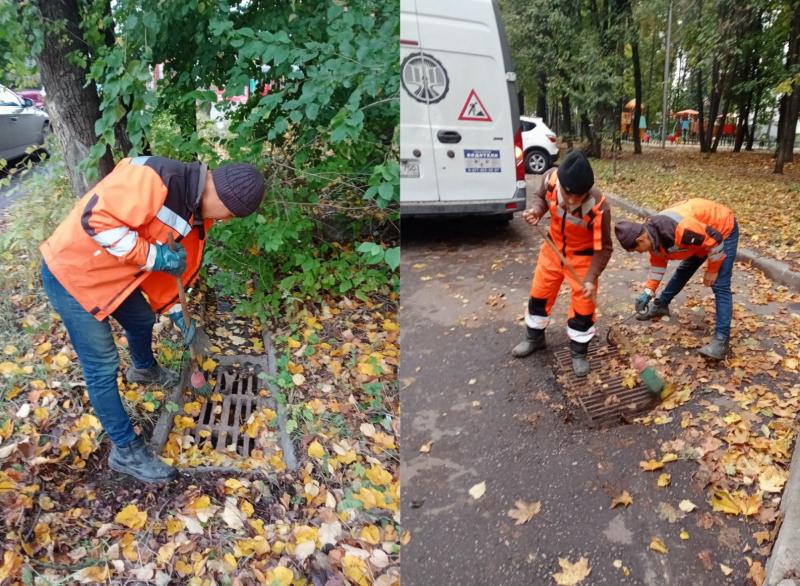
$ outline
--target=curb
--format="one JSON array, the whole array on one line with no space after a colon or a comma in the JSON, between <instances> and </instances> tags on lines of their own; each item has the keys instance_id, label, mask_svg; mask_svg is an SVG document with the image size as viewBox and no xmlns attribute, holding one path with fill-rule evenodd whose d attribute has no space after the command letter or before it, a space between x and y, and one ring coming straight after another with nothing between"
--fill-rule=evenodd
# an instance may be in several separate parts
<instances>
[{"instance_id":1,"label":"curb","mask_svg":"<svg viewBox=\"0 0 800 586\"><path fill-rule=\"evenodd\" d=\"M783 520L765 568L766 577L762 586L800 586L800 580L783 578L793 573L800 576L800 448L796 438L788 481L784 487L780 511L783 515ZM750 249L738 248L736 261L749 263L760 270L769 278L796 291L800 291L800 274L791 270L785 263L762 257ZM617 195L605 193L611 203L640 216L651 216L655 212L631 203Z\"/></svg>"},{"instance_id":2,"label":"curb","mask_svg":"<svg viewBox=\"0 0 800 586\"><path fill-rule=\"evenodd\" d=\"M800 292L800 273L794 271L785 263L762 256L752 250L745 248L738 248L736 261L749 263L761 271L770 279L796 292ZM641 216L646 217L654 214L657 212L636 205L615 194L606 192L605 196L614 205Z\"/></svg>"},{"instance_id":3,"label":"curb","mask_svg":"<svg viewBox=\"0 0 800 586\"><path fill-rule=\"evenodd\" d=\"M783 520L776 540L765 568L766 577L763 586L795 586L800 585L800 580L784 579L790 573L800 576L800 449L795 449L790 468L790 475L784 489L780 510L783 515Z\"/></svg>"}]
</instances>

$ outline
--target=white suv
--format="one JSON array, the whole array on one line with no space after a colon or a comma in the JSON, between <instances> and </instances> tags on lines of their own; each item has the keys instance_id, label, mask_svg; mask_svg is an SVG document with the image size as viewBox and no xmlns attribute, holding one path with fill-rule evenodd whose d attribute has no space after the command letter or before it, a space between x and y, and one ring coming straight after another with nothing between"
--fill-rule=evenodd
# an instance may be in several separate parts
<instances>
[{"instance_id":1,"label":"white suv","mask_svg":"<svg viewBox=\"0 0 800 586\"><path fill-rule=\"evenodd\" d=\"M528 173L541 174L548 170L559 155L559 151L556 141L556 136L545 124L541 118L521 116L523 149L525 169Z\"/></svg>"}]
</instances>

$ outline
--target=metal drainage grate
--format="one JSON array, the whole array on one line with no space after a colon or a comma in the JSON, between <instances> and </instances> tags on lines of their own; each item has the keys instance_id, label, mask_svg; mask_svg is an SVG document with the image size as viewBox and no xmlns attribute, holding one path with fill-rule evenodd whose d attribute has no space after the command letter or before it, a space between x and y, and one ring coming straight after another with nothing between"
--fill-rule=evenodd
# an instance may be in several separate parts
<instances>
[{"instance_id":1,"label":"metal drainage grate","mask_svg":"<svg viewBox=\"0 0 800 586\"><path fill-rule=\"evenodd\" d=\"M250 370L237 370L231 367L220 366L216 372L215 394L221 395L222 401L207 400L200 411L195 428L191 430L186 430L187 435L193 435L197 446L208 439L200 437L200 433L205 430L211 432L210 439L215 450L226 452L229 445L236 444L236 454L248 457L256 441L241 431L241 427L245 424L252 413L266 407L271 407L269 400L259 395L259 390L261 386L258 382L257 372Z\"/></svg>"},{"instance_id":2,"label":"metal drainage grate","mask_svg":"<svg viewBox=\"0 0 800 586\"><path fill-rule=\"evenodd\" d=\"M630 389L624 385L622 371L628 367L629 357L620 355L619 348L615 346L598 346L590 345L588 356L591 368L590 374L586 377L580 378L575 376L572 371L570 350L566 348L554 352L556 360L557 379L569 399L577 400L592 425L604 426L630 422L633 418L649 410L657 404L657 399L637 380L637 385Z\"/></svg>"}]
</instances>

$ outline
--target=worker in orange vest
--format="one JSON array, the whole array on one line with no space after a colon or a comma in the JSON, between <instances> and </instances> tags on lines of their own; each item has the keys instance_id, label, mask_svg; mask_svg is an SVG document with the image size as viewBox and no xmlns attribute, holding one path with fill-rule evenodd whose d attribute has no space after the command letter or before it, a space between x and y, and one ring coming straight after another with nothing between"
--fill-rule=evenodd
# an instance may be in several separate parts
<instances>
[{"instance_id":1,"label":"worker in orange vest","mask_svg":"<svg viewBox=\"0 0 800 586\"><path fill-rule=\"evenodd\" d=\"M669 304L703 263L708 262L702 284L712 288L715 296L716 316L715 334L708 344L698 350L706 358L721 360L728 354L733 308L731 281L732 271L737 252L739 233L737 222L732 211L724 205L709 200L694 198L678 204L650 217L643 223L621 221L615 227L616 238L626 251L648 252L650 256L650 268L643 291L634 303L640 320L651 320L670 315ZM682 260L660 297L653 299L670 260Z\"/></svg>"},{"instance_id":2,"label":"worker in orange vest","mask_svg":"<svg viewBox=\"0 0 800 586\"><path fill-rule=\"evenodd\" d=\"M543 244L540 250L532 283L525 320L527 335L511 352L514 357L523 357L546 347L545 331L562 282L566 279L572 290L571 304L567 324L573 370L576 376L585 376L589 373L588 346L595 333L595 300L598 284L598 278L608 263L612 250L610 205L594 183L594 176L590 163L581 151L573 151L566 156L561 165L544 176L542 186L533 198L532 206L522 214L527 224L536 225L549 210L551 218L548 236L581 279L577 282L550 246Z\"/></svg>"},{"instance_id":3,"label":"worker in orange vest","mask_svg":"<svg viewBox=\"0 0 800 586\"><path fill-rule=\"evenodd\" d=\"M79 200L69 215L40 247L43 256L42 275L44 291L63 321L82 366L90 401L112 444L108 466L146 482L167 482L176 471L152 454L141 437L136 434L121 402L117 382L119 359L108 317L113 317L124 329L133 365L126 373L127 381L146 384L175 385L178 375L157 365L152 349L152 332L156 313L166 313L180 330L187 346L192 343L197 328L192 319L185 323L178 300L176 276L188 287L195 281L200 269L206 234L214 221L246 216L257 210L266 191L263 174L251 164L226 164L212 171L199 162L184 163L156 156L126 158ZM177 243L174 252L166 245L170 234Z\"/></svg>"}]
</instances>

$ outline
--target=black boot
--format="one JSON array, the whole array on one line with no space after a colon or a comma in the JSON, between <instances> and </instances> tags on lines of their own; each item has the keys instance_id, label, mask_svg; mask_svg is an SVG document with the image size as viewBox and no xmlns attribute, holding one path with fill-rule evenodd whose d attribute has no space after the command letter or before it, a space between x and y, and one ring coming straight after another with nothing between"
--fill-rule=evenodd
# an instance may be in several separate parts
<instances>
[{"instance_id":1,"label":"black boot","mask_svg":"<svg viewBox=\"0 0 800 586\"><path fill-rule=\"evenodd\" d=\"M527 338L515 346L512 351L512 355L518 358L527 356L538 350L546 348L545 329L537 329L526 327L527 331Z\"/></svg>"},{"instance_id":2,"label":"black boot","mask_svg":"<svg viewBox=\"0 0 800 586\"><path fill-rule=\"evenodd\" d=\"M108 460L110 468L118 472L132 476L144 482L153 483L165 483L175 476L176 470L163 462L158 457L154 456L141 437L137 437L133 442L121 447L113 446Z\"/></svg>"},{"instance_id":3,"label":"black boot","mask_svg":"<svg viewBox=\"0 0 800 586\"><path fill-rule=\"evenodd\" d=\"M657 319L659 319L664 316L670 316L668 304L663 304L656 298L648 307L647 311L645 313L636 315L636 319L640 321L647 321Z\"/></svg>"},{"instance_id":4,"label":"black boot","mask_svg":"<svg viewBox=\"0 0 800 586\"><path fill-rule=\"evenodd\" d=\"M715 360L720 360L724 359L728 352L729 348L729 338L716 334L709 343L698 350L701 355L707 358Z\"/></svg>"},{"instance_id":5,"label":"black boot","mask_svg":"<svg viewBox=\"0 0 800 586\"><path fill-rule=\"evenodd\" d=\"M126 381L146 385L159 385L169 387L176 385L178 381L178 374L173 371L162 367L156 363L152 367L145 369L136 368L132 366L126 371Z\"/></svg>"},{"instance_id":6,"label":"black boot","mask_svg":"<svg viewBox=\"0 0 800 586\"><path fill-rule=\"evenodd\" d=\"M590 371L590 365L588 359L588 342L582 343L571 340L570 344L573 372L578 377L586 377Z\"/></svg>"}]
</instances>

